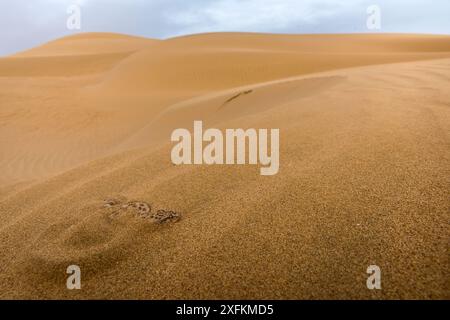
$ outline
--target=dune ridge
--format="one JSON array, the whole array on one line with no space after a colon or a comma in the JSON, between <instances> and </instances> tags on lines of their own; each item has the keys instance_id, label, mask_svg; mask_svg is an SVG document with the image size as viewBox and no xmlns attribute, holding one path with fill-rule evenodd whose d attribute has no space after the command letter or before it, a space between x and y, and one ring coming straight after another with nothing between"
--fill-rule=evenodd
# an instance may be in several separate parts
<instances>
[{"instance_id":1,"label":"dune ridge","mask_svg":"<svg viewBox=\"0 0 450 320\"><path fill-rule=\"evenodd\" d=\"M0 181L0 185L41 178L58 173L82 163L121 149L120 145L141 146L141 141L129 142L130 136L137 135L170 109L170 105L188 99L228 89L308 74L364 65L390 63L423 59L446 58L450 50L447 36L395 35L276 35L233 33L196 35L165 40L155 40L115 34L94 33L70 36L11 57L0 59L0 73L2 108L0 116L2 153L0 163L9 169ZM7 143L19 135L24 146ZM173 128L166 128L163 133L158 127L155 134L165 133ZM46 142L36 142L36 134ZM94 133L98 139L89 139ZM153 141L147 138L144 144ZM133 108L123 108L130 104Z\"/></svg>"},{"instance_id":2,"label":"dune ridge","mask_svg":"<svg viewBox=\"0 0 450 320\"><path fill-rule=\"evenodd\" d=\"M450 92L450 36L411 35L281 35L230 33L206 34L160 40L97 33L64 38L14 56L0 59L0 164L3 174L0 180L0 293L1 298L110 298L183 299L418 298L448 298L449 280L448 239L448 197L450 169ZM180 127L191 128L194 119L218 128L281 128L280 173L272 178L260 178L257 166L173 166L170 161L170 131ZM161 225L138 219L129 211L116 218L103 200L113 198L144 201L153 207L179 212L181 221ZM83 273L83 290L71 292L65 288L65 268L70 264L80 265ZM370 291L365 287L366 269L369 264L379 264L383 271L383 291Z\"/></svg>"}]
</instances>

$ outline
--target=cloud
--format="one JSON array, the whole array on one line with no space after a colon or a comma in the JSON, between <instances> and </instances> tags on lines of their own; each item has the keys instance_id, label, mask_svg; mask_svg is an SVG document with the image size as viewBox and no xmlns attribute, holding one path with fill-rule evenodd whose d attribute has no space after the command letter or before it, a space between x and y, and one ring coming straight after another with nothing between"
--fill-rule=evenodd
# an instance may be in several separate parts
<instances>
[{"instance_id":1,"label":"cloud","mask_svg":"<svg viewBox=\"0 0 450 320\"><path fill-rule=\"evenodd\" d=\"M157 38L163 38L186 34L206 32L234 31L288 33L336 33L369 32L366 28L366 10L369 5L376 4L382 8L382 32L450 33L450 20L448 16L450 9L450 1L444 0L353 0L173 0L1 0L0 5L0 56L29 48L50 40L76 32L66 28L67 8L74 3L81 7L81 32L101 31L125 33Z\"/></svg>"},{"instance_id":2,"label":"cloud","mask_svg":"<svg viewBox=\"0 0 450 320\"><path fill-rule=\"evenodd\" d=\"M294 27L301 24L306 25L317 25L323 19L338 15L361 3L361 0L346 1L332 0L306 0L302 1L294 0L286 0L282 1L276 0L221 0L217 1L210 1L207 5L199 7L194 6L185 11L180 12L170 13L166 17L169 22L179 27L179 32L184 32L191 33L208 31L255 31L266 32L295 31Z\"/></svg>"}]
</instances>

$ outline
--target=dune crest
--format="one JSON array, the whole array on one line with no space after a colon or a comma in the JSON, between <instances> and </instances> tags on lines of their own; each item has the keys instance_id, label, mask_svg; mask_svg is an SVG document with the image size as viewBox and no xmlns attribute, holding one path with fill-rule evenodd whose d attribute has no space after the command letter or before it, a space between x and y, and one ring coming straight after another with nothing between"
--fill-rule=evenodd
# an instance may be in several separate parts
<instances>
[{"instance_id":1,"label":"dune crest","mask_svg":"<svg viewBox=\"0 0 450 320\"><path fill-rule=\"evenodd\" d=\"M342 68L427 59L444 58L450 56L450 45L447 36L402 35L278 35L234 33L203 34L164 40L155 40L116 34L92 33L66 37L14 56L0 59L0 92L3 107L0 112L1 153L0 162L7 169L0 181L2 185L43 178L91 160L133 147L155 145L166 138L167 132L187 122L173 112L175 106L194 99L229 91L231 96L244 87L250 90L262 83ZM201 109L201 117L220 119L238 117L252 109L252 103L244 109L230 112L230 107L219 112L200 106L194 106L190 119ZM20 140L20 144L10 143L11 139ZM186 108L179 113L186 115ZM258 104L266 104L260 100Z\"/></svg>"},{"instance_id":2,"label":"dune crest","mask_svg":"<svg viewBox=\"0 0 450 320\"><path fill-rule=\"evenodd\" d=\"M68 36L47 43L35 48L14 54L12 57L46 57L84 55L106 54L137 51L149 46L159 40L112 33L81 33Z\"/></svg>"}]
</instances>

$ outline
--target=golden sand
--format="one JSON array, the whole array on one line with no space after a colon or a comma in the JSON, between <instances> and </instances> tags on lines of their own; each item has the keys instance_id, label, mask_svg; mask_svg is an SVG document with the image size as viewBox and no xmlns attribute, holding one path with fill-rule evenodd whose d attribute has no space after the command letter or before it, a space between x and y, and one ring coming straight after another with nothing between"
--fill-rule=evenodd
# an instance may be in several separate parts
<instances>
[{"instance_id":1,"label":"golden sand","mask_svg":"<svg viewBox=\"0 0 450 320\"><path fill-rule=\"evenodd\" d=\"M109 298L182 299L423 298L449 298L449 281L450 99L450 36L413 35L279 35L232 33L204 34L161 41L121 35L94 33L64 38L20 54L0 59L0 298ZM280 128L280 170L276 176L260 176L258 166L174 166L171 162L170 133L176 128L190 128L195 119L215 128ZM366 268L374 263L382 268L382 290L366 289ZM66 267L72 264L81 266L82 290L66 289ZM160 213L145 220L149 210Z\"/></svg>"}]
</instances>

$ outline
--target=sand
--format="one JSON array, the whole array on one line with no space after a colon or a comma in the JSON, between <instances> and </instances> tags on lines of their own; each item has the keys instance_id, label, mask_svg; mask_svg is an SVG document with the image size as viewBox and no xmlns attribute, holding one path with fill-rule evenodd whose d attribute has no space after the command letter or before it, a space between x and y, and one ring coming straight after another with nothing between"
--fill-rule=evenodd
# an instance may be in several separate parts
<instances>
[{"instance_id":1,"label":"sand","mask_svg":"<svg viewBox=\"0 0 450 320\"><path fill-rule=\"evenodd\" d=\"M450 134L450 37L426 35L282 35L231 33L214 33L159 40L93 32L64 38L0 60L0 298L129 299L357 299L450 298L449 246ZM170 159L170 134L174 128L192 128L193 120L203 120L204 126L220 128L280 128L280 172L274 176L259 176L259 166L174 166ZM73 263L82 270L82 290L66 289L66 268ZM368 290L366 268L374 263L382 269L382 290ZM148 213L142 202L151 206L151 212L162 210L157 218L145 219Z\"/></svg>"}]
</instances>

